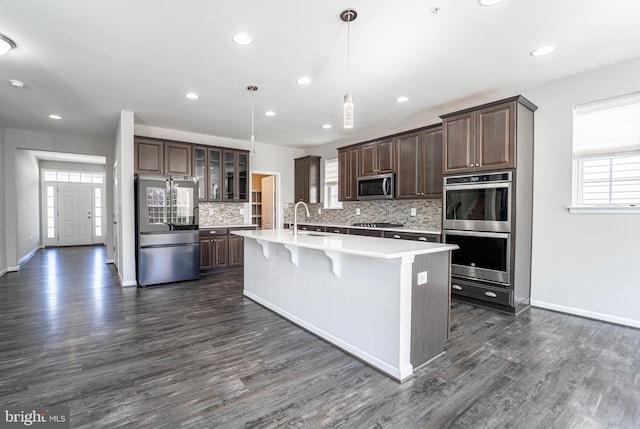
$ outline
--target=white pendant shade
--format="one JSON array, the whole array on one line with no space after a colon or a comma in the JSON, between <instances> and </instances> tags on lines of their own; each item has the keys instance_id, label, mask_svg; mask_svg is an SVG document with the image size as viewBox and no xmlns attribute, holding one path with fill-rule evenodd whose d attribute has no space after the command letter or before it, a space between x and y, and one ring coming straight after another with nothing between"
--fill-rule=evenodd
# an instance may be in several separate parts
<instances>
[{"instance_id":1,"label":"white pendant shade","mask_svg":"<svg viewBox=\"0 0 640 429\"><path fill-rule=\"evenodd\" d=\"M353 128L354 124L354 106L352 96L351 94L347 94L344 96L343 113L343 117L344 125L343 123L344 128Z\"/></svg>"}]
</instances>

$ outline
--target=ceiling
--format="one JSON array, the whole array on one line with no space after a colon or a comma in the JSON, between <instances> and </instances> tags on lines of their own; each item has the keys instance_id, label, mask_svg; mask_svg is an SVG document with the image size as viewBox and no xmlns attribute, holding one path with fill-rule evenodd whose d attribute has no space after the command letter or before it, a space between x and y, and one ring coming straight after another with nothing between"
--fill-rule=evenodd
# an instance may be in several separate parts
<instances>
[{"instance_id":1,"label":"ceiling","mask_svg":"<svg viewBox=\"0 0 640 429\"><path fill-rule=\"evenodd\" d=\"M476 0L353 0L349 1L251 0L217 1L123 0L0 0L0 32L14 40L18 47L0 59L0 123L4 126L114 139L121 109L135 112L135 124L245 140L251 135L251 103L255 105L255 131L257 143L302 147L340 141L360 141L435 123L438 116L471 99L486 101L517 94L520 90L537 84L598 67L640 57L640 2L629 0L506 0L493 7L481 7ZM347 89L347 70L355 105L355 128L342 129L342 101ZM350 70L347 66L347 24L339 19L341 10L353 7L359 15L350 25ZM231 36L240 31L251 33L255 41L247 47L234 44ZM548 44L557 46L554 52L541 58L528 55L533 49ZM10 78L25 81L26 87L18 90L9 84ZM303 75L313 79L309 86L299 86L295 80ZM183 96L192 90L201 96L193 102ZM260 89L252 95L245 87L256 84ZM401 94L410 98L406 103L393 102ZM60 121L47 118L53 112L63 117ZM264 111L275 110L276 116L266 117ZM430 12L434 6L442 7L438 15ZM332 129L322 129L324 123L333 124Z\"/></svg>"}]
</instances>

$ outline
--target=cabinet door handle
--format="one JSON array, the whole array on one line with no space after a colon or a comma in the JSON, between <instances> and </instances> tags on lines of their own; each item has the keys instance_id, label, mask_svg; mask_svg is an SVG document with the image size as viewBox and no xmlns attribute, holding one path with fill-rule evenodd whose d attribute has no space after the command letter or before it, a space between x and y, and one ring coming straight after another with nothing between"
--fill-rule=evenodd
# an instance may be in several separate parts
<instances>
[{"instance_id":1,"label":"cabinet door handle","mask_svg":"<svg viewBox=\"0 0 640 429\"><path fill-rule=\"evenodd\" d=\"M483 293L485 294L484 295L488 297L496 298L498 296L493 292L487 291Z\"/></svg>"},{"instance_id":2,"label":"cabinet door handle","mask_svg":"<svg viewBox=\"0 0 640 429\"><path fill-rule=\"evenodd\" d=\"M475 166L478 167L481 165L478 163L476 163Z\"/></svg>"},{"instance_id":3,"label":"cabinet door handle","mask_svg":"<svg viewBox=\"0 0 640 429\"><path fill-rule=\"evenodd\" d=\"M401 237L399 235L395 234L393 236L394 239L400 239Z\"/></svg>"},{"instance_id":4,"label":"cabinet door handle","mask_svg":"<svg viewBox=\"0 0 640 429\"><path fill-rule=\"evenodd\" d=\"M320 232L322 232L321 228L316 228L315 231Z\"/></svg>"},{"instance_id":5,"label":"cabinet door handle","mask_svg":"<svg viewBox=\"0 0 640 429\"><path fill-rule=\"evenodd\" d=\"M337 230L337 229L332 232L336 233L340 233L340 230Z\"/></svg>"},{"instance_id":6,"label":"cabinet door handle","mask_svg":"<svg viewBox=\"0 0 640 429\"><path fill-rule=\"evenodd\" d=\"M209 231L209 234L217 234L217 231Z\"/></svg>"},{"instance_id":7,"label":"cabinet door handle","mask_svg":"<svg viewBox=\"0 0 640 429\"><path fill-rule=\"evenodd\" d=\"M418 240L421 241L427 241L429 240L425 237L419 237Z\"/></svg>"},{"instance_id":8,"label":"cabinet door handle","mask_svg":"<svg viewBox=\"0 0 640 429\"><path fill-rule=\"evenodd\" d=\"M473 167L474 165L475 164L470 164L469 167Z\"/></svg>"},{"instance_id":9,"label":"cabinet door handle","mask_svg":"<svg viewBox=\"0 0 640 429\"><path fill-rule=\"evenodd\" d=\"M454 284L450 287L452 287L452 289L456 290L460 290L461 292L462 288L462 287L458 285Z\"/></svg>"}]
</instances>

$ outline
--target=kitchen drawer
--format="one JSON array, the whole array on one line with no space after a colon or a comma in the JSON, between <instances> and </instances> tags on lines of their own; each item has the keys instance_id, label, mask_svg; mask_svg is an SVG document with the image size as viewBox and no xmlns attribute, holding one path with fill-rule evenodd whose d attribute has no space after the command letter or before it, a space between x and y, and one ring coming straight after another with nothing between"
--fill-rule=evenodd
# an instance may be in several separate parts
<instances>
[{"instance_id":1,"label":"kitchen drawer","mask_svg":"<svg viewBox=\"0 0 640 429\"><path fill-rule=\"evenodd\" d=\"M201 238L206 237L221 236L228 235L228 228L214 228L210 229L201 229L199 233Z\"/></svg>"},{"instance_id":2,"label":"kitchen drawer","mask_svg":"<svg viewBox=\"0 0 640 429\"><path fill-rule=\"evenodd\" d=\"M352 235L358 235L365 236L378 237L382 238L383 236L383 231L379 230L365 229L354 228L350 228L349 230L349 234Z\"/></svg>"},{"instance_id":3,"label":"kitchen drawer","mask_svg":"<svg viewBox=\"0 0 640 429\"><path fill-rule=\"evenodd\" d=\"M464 296L488 302L509 306L511 305L511 291L506 290L502 290L498 288L487 287L480 285L472 285L458 280L455 278L451 278L451 294Z\"/></svg>"},{"instance_id":4,"label":"kitchen drawer","mask_svg":"<svg viewBox=\"0 0 640 429\"><path fill-rule=\"evenodd\" d=\"M325 226L324 231L328 233L345 234L349 234L349 228L333 227L326 227Z\"/></svg>"},{"instance_id":5,"label":"kitchen drawer","mask_svg":"<svg viewBox=\"0 0 640 429\"><path fill-rule=\"evenodd\" d=\"M432 242L436 243L440 241L440 236L436 234L427 234L413 233L390 231L384 231L384 238L388 238L399 239L420 241L427 242Z\"/></svg>"}]
</instances>

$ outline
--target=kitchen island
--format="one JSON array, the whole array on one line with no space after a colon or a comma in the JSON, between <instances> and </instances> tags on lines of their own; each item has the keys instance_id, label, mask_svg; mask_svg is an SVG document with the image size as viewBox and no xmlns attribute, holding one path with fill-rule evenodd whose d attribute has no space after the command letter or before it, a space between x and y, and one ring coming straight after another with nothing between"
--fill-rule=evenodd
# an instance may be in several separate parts
<instances>
[{"instance_id":1,"label":"kitchen island","mask_svg":"<svg viewBox=\"0 0 640 429\"><path fill-rule=\"evenodd\" d=\"M448 335L450 302L450 251L458 248L454 245L321 233L301 233L294 235L288 230L233 231L244 238L244 295L360 359L400 382L411 376L414 369L441 355Z\"/></svg>"}]
</instances>

